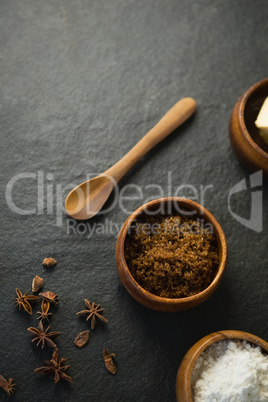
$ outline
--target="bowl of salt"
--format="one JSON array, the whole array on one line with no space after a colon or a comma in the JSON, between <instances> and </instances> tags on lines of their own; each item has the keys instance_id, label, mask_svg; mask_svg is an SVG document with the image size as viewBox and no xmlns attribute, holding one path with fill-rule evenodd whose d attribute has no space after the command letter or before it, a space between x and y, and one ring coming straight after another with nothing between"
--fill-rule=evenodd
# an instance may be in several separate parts
<instances>
[{"instance_id":1,"label":"bowl of salt","mask_svg":"<svg viewBox=\"0 0 268 402\"><path fill-rule=\"evenodd\" d=\"M190 402L235 401L241 402L260 401L268 401L268 343L262 339L256 336L246 332L231 330L224 330L207 335L192 346L183 359L181 363L177 374L176 389L177 402Z\"/></svg>"}]
</instances>

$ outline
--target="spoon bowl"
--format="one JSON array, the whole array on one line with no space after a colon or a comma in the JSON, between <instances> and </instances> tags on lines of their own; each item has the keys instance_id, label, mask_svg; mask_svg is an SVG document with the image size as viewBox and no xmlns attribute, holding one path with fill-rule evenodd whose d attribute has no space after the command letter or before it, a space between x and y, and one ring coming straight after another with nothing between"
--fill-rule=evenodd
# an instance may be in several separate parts
<instances>
[{"instance_id":1,"label":"spoon bowl","mask_svg":"<svg viewBox=\"0 0 268 402\"><path fill-rule=\"evenodd\" d=\"M103 206L107 200L109 196L116 184L113 178L104 173L88 181L83 182L72 190L68 195L66 199L65 206L67 213L75 219L80 220L89 219L96 215Z\"/></svg>"},{"instance_id":2,"label":"spoon bowl","mask_svg":"<svg viewBox=\"0 0 268 402\"><path fill-rule=\"evenodd\" d=\"M75 219L82 220L90 219L100 211L115 186L128 170L143 156L152 148L171 133L191 116L194 112L196 108L196 103L194 99L188 97L182 99L174 105L158 123L119 161L102 174L90 180L84 182L74 188L68 195L65 201L65 209L67 214Z\"/></svg>"}]
</instances>

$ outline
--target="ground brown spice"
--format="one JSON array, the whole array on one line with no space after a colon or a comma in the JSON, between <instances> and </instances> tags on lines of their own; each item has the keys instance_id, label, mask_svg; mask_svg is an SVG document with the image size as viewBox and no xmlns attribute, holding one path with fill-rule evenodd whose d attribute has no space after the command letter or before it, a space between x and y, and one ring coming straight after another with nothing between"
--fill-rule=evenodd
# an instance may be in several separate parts
<instances>
[{"instance_id":1,"label":"ground brown spice","mask_svg":"<svg viewBox=\"0 0 268 402\"><path fill-rule=\"evenodd\" d=\"M137 220L135 225L127 236L125 244L125 251L126 261L131 273L135 279L143 288L152 293L161 297L176 298L191 296L200 292L207 288L212 281L217 270L219 260L216 240L213 234L212 225L199 218L195 218L182 215L163 216L159 215L148 217L142 217Z\"/></svg>"}]
</instances>

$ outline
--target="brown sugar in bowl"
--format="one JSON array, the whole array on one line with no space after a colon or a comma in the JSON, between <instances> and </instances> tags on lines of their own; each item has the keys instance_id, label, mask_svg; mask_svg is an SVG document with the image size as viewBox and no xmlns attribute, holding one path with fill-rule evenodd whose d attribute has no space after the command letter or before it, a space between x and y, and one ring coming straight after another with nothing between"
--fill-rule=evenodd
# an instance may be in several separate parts
<instances>
[{"instance_id":1,"label":"brown sugar in bowl","mask_svg":"<svg viewBox=\"0 0 268 402\"><path fill-rule=\"evenodd\" d=\"M213 215L201 205L191 200L177 197L166 197L148 202L140 207L129 216L122 227L117 240L116 249L116 262L119 276L125 288L134 299L143 305L149 308L160 311L173 312L189 309L201 303L211 296L218 287L221 281L226 266L227 258L227 242L223 231L220 225ZM174 298L160 297L146 290L135 280L130 271L126 262L125 253L125 243L126 237L131 226L139 216L149 211L150 214L160 210L162 214L171 215L174 208L182 210L195 211L196 215L212 225L217 244L219 259L218 268L213 280L207 288L196 294L188 297Z\"/></svg>"},{"instance_id":2,"label":"brown sugar in bowl","mask_svg":"<svg viewBox=\"0 0 268 402\"><path fill-rule=\"evenodd\" d=\"M268 179L268 146L262 138L257 127L255 125L255 121L264 101L268 95L268 77L250 87L239 99L235 105L230 119L229 128L229 136L231 145L237 157L243 165L252 171L262 170L264 178Z\"/></svg>"},{"instance_id":3,"label":"brown sugar in bowl","mask_svg":"<svg viewBox=\"0 0 268 402\"><path fill-rule=\"evenodd\" d=\"M217 342L222 341L229 340L233 340L246 341L252 344L260 347L264 352L268 354L268 343L262 339L256 336L246 332L234 330L225 330L216 332L210 334L201 339L192 346L188 351L184 357L181 363L177 374L176 385L176 392L177 402L193 402L192 381L192 375L194 367L197 361L200 356L208 347Z\"/></svg>"}]
</instances>

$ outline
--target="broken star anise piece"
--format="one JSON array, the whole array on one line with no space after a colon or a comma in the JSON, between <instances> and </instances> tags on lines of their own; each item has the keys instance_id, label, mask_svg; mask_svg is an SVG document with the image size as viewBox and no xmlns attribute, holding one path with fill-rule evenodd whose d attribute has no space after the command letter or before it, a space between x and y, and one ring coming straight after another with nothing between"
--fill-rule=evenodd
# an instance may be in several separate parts
<instances>
[{"instance_id":1,"label":"broken star anise piece","mask_svg":"<svg viewBox=\"0 0 268 402\"><path fill-rule=\"evenodd\" d=\"M87 344L89 340L89 333L90 333L89 329L78 334L75 339L74 342L77 347L81 348Z\"/></svg>"},{"instance_id":2,"label":"broken star anise piece","mask_svg":"<svg viewBox=\"0 0 268 402\"><path fill-rule=\"evenodd\" d=\"M12 383L12 378L11 378L7 380L2 376L0 374L0 387L6 392L8 396L12 395L14 393L15 385L16 384Z\"/></svg>"},{"instance_id":3,"label":"broken star anise piece","mask_svg":"<svg viewBox=\"0 0 268 402\"><path fill-rule=\"evenodd\" d=\"M41 311L39 311L36 313L40 315L37 318L37 319L42 321L47 320L47 321L49 320L48 316L53 314L48 312L50 307L50 302L44 299L42 301L41 307Z\"/></svg>"},{"instance_id":4,"label":"broken star anise piece","mask_svg":"<svg viewBox=\"0 0 268 402\"><path fill-rule=\"evenodd\" d=\"M57 261L53 258L46 258L44 259L42 264L48 267L54 267L52 266L56 265Z\"/></svg>"},{"instance_id":5,"label":"broken star anise piece","mask_svg":"<svg viewBox=\"0 0 268 402\"><path fill-rule=\"evenodd\" d=\"M58 348L55 348L52 357L53 358L49 361L45 361L46 366L43 366L35 369L34 372L42 375L49 374L53 374L54 372L54 383L57 384L60 379L61 378L71 383L73 382L73 379L68 375L66 373L70 366L65 364L67 359L63 358L59 358Z\"/></svg>"},{"instance_id":6,"label":"broken star anise piece","mask_svg":"<svg viewBox=\"0 0 268 402\"><path fill-rule=\"evenodd\" d=\"M38 294L45 300L50 301L48 302L55 304L53 305L57 305L59 302L59 296L53 292L51 291L45 291L47 292L42 292Z\"/></svg>"},{"instance_id":7,"label":"broken star anise piece","mask_svg":"<svg viewBox=\"0 0 268 402\"><path fill-rule=\"evenodd\" d=\"M88 309L77 312L76 315L87 315L86 321L88 321L91 317L91 329L93 330L95 326L96 322L96 317L107 323L108 321L102 314L104 310L104 308L100 308L100 305L97 305L93 302L94 303L90 303L87 299L84 299L84 301Z\"/></svg>"},{"instance_id":8,"label":"broken star anise piece","mask_svg":"<svg viewBox=\"0 0 268 402\"><path fill-rule=\"evenodd\" d=\"M30 327L27 329L34 338L33 337L32 342L37 342L36 344L38 347L41 343L41 346L42 350L46 344L49 347L56 348L56 344L51 340L53 339L61 333L59 332L48 332L50 328L50 326L49 325L45 331L41 320L38 325L38 328Z\"/></svg>"},{"instance_id":9,"label":"broken star anise piece","mask_svg":"<svg viewBox=\"0 0 268 402\"><path fill-rule=\"evenodd\" d=\"M40 276L36 275L32 282L32 292L36 292L43 287L44 283L43 277L42 279Z\"/></svg>"},{"instance_id":10,"label":"broken star anise piece","mask_svg":"<svg viewBox=\"0 0 268 402\"><path fill-rule=\"evenodd\" d=\"M115 357L115 354L113 353L110 354L108 351L109 350L105 347L104 346L103 352L103 356L106 369L111 373L114 374L116 373L116 367L114 363L112 358Z\"/></svg>"},{"instance_id":11,"label":"broken star anise piece","mask_svg":"<svg viewBox=\"0 0 268 402\"><path fill-rule=\"evenodd\" d=\"M36 301L39 299L38 296L34 295L28 295L28 292L27 292L23 295L21 291L17 288L16 287L17 298L15 298L15 301L16 307L17 305L20 311L22 306L26 312L30 314L32 314L32 308L30 304L31 303Z\"/></svg>"}]
</instances>

